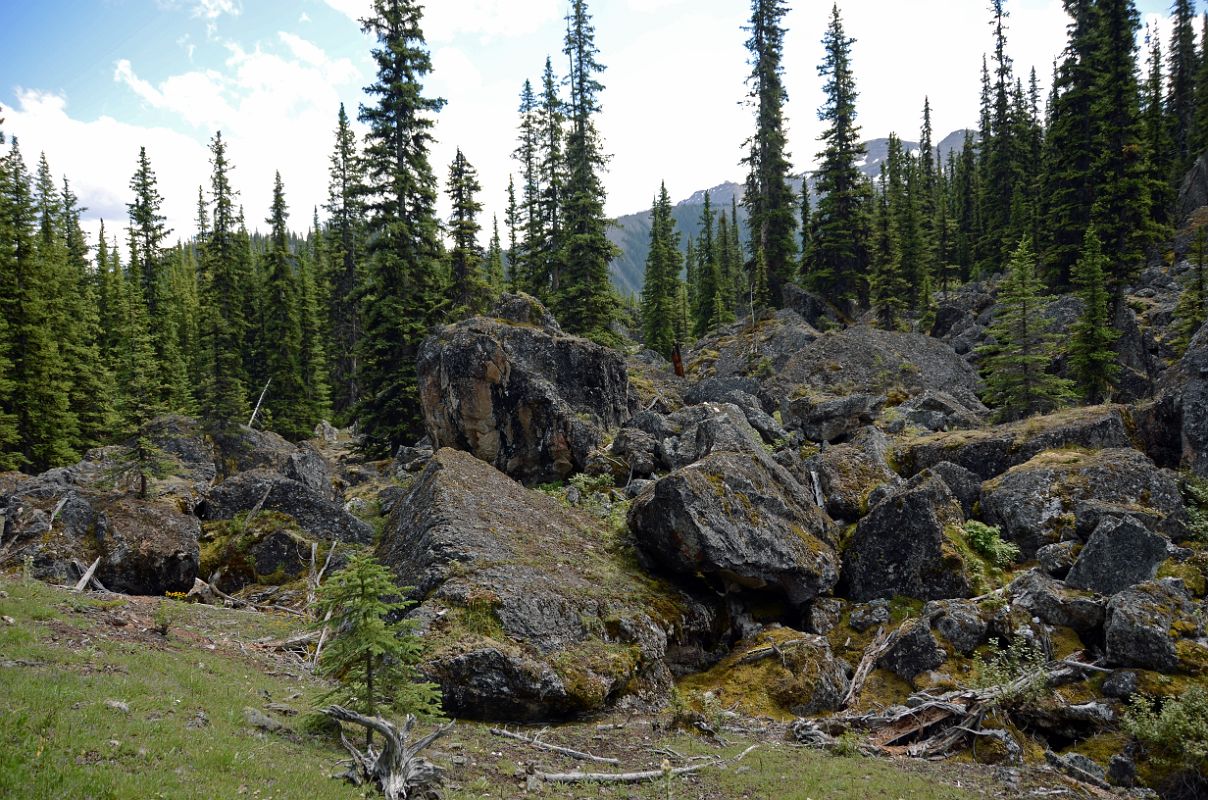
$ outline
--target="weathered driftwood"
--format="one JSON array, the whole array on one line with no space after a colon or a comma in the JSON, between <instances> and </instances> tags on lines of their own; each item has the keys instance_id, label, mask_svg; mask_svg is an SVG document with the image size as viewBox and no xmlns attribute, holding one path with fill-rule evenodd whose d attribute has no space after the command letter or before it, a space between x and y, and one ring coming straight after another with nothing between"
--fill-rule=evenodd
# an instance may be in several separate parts
<instances>
[{"instance_id":1,"label":"weathered driftwood","mask_svg":"<svg viewBox=\"0 0 1208 800\"><path fill-rule=\"evenodd\" d=\"M574 759L619 766L619 759L597 756L589 753L555 745L540 740L541 732L531 737L501 729L491 728L489 732L493 735L507 738L523 742L535 748L568 756Z\"/></svg>"},{"instance_id":2,"label":"weathered driftwood","mask_svg":"<svg viewBox=\"0 0 1208 800\"><path fill-rule=\"evenodd\" d=\"M902 629L887 633L884 628L880 628L874 640L866 649L849 685L848 689L840 705L840 709L847 709L856 703L866 681L880 659L892 648L900 634Z\"/></svg>"},{"instance_id":3,"label":"weathered driftwood","mask_svg":"<svg viewBox=\"0 0 1208 800\"><path fill-rule=\"evenodd\" d=\"M793 735L800 743L816 747L831 747L835 736L853 730L865 733L868 744L884 753L931 759L948 757L964 749L981 737L999 739L1010 754L1022 754L1019 745L1004 731L982 730L984 717L1038 681L1047 686L1058 686L1102 668L1069 659L1048 664L1043 670L1025 673L1006 683L986 688L951 691L937 697L926 693L914 694L909 706L900 706L861 715L850 714L821 720L800 720L792 726Z\"/></svg>"},{"instance_id":4,"label":"weathered driftwood","mask_svg":"<svg viewBox=\"0 0 1208 800\"><path fill-rule=\"evenodd\" d=\"M324 714L338 721L358 725L379 735L384 743L380 753L370 746L363 753L341 733L341 742L352 758L354 774L363 780L377 785L387 800L418 800L434 797L435 788L441 783L443 770L419 755L424 750L452 729L452 723L441 726L431 733L410 744L408 740L416 723L416 718L409 714L401 727L379 717L369 717L339 706L333 706L323 709Z\"/></svg>"},{"instance_id":5,"label":"weathered driftwood","mask_svg":"<svg viewBox=\"0 0 1208 800\"><path fill-rule=\"evenodd\" d=\"M93 579L93 577L99 565L100 559L99 556L84 572L82 576L72 590L76 593L83 592L88 586Z\"/></svg>"},{"instance_id":6,"label":"weathered driftwood","mask_svg":"<svg viewBox=\"0 0 1208 800\"><path fill-rule=\"evenodd\" d=\"M535 788L532 784L539 784L543 782L556 783L589 783L630 784L647 782L690 774L712 767L721 768L740 761L751 752L756 749L758 745L753 745L731 759L711 759L705 762L682 767L671 767L669 761L664 761L663 769L616 773L587 773L583 772L563 773L536 773L531 777L530 788Z\"/></svg>"},{"instance_id":7,"label":"weathered driftwood","mask_svg":"<svg viewBox=\"0 0 1208 800\"><path fill-rule=\"evenodd\" d=\"M85 588L90 588L95 591L109 593L109 591L94 574L99 564L99 557L90 568L85 568L83 564L77 560L72 559L71 564L75 571L82 576L82 580L75 585L74 590L81 593Z\"/></svg>"}]
</instances>

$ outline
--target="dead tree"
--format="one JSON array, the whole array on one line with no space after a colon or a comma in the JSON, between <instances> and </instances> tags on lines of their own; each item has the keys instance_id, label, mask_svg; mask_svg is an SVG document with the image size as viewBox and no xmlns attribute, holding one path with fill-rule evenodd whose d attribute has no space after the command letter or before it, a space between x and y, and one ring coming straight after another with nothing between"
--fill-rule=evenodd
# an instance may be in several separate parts
<instances>
[{"instance_id":1,"label":"dead tree","mask_svg":"<svg viewBox=\"0 0 1208 800\"><path fill-rule=\"evenodd\" d=\"M379 754L371 745L363 752L357 748L341 733L341 742L352 758L353 762L349 777L356 783L371 782L381 790L386 800L433 800L438 796L436 790L443 778L443 770L418 754L452 730L452 723L441 726L412 744L408 744L408 739L417 721L413 715L408 715L401 728L380 717L368 717L339 706L324 708L322 713L338 721L358 725L381 736L385 744Z\"/></svg>"}]
</instances>

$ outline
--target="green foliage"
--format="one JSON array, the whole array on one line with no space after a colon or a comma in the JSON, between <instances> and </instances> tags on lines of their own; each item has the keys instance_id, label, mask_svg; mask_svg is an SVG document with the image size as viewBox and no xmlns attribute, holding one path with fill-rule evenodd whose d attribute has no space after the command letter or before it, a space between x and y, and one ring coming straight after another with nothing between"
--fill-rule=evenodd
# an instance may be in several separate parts
<instances>
[{"instance_id":1,"label":"green foliage","mask_svg":"<svg viewBox=\"0 0 1208 800\"><path fill-rule=\"evenodd\" d=\"M1110 260L1104 256L1098 235L1093 226L1087 229L1082 255L1073 270L1072 279L1084 306L1082 313L1071 329L1068 353L1071 370L1085 400L1092 404L1102 402L1109 396L1119 369L1113 345L1120 335L1111 325L1109 315L1109 295L1105 281L1105 270Z\"/></svg>"},{"instance_id":2,"label":"green foliage","mask_svg":"<svg viewBox=\"0 0 1208 800\"><path fill-rule=\"evenodd\" d=\"M1180 486L1188 514L1188 526L1193 540L1203 543L1208 543L1208 481L1192 474L1186 474L1180 482Z\"/></svg>"},{"instance_id":3,"label":"green foliage","mask_svg":"<svg viewBox=\"0 0 1208 800\"><path fill-rule=\"evenodd\" d=\"M482 189L476 171L459 148L450 167L447 190L452 206L449 229L453 247L449 254L450 264L452 316L457 319L478 315L485 311L490 292L485 272L486 262L485 255L477 241L481 228L478 217L483 207L476 197Z\"/></svg>"},{"instance_id":4,"label":"green foliage","mask_svg":"<svg viewBox=\"0 0 1208 800\"><path fill-rule=\"evenodd\" d=\"M1042 285L1036 274L1034 255L1027 239L1021 239L1008 267L1008 273L999 288L998 310L990 330L993 343L979 348L986 385L988 403L996 408L999 419L1012 419L1052 410L1067 401L1071 394L1071 382L1047 372L1055 356L1055 339L1041 313L1049 299L1042 294Z\"/></svg>"},{"instance_id":5,"label":"green foliage","mask_svg":"<svg viewBox=\"0 0 1208 800\"><path fill-rule=\"evenodd\" d=\"M963 530L964 535L972 549L996 567L1005 568L1014 562L1020 556L1020 550L1017 544L1001 540L1001 529L973 520L964 523Z\"/></svg>"},{"instance_id":6,"label":"green foliage","mask_svg":"<svg viewBox=\"0 0 1208 800\"><path fill-rule=\"evenodd\" d=\"M154 630L161 636L167 637L171 629L183 617L183 608L181 603L178 599L171 597L165 597L157 602L153 615Z\"/></svg>"},{"instance_id":7,"label":"green foliage","mask_svg":"<svg viewBox=\"0 0 1208 800\"><path fill-rule=\"evenodd\" d=\"M1040 700L1046 688L1045 667L1047 658L1041 646L1031 639L1023 636L1017 636L1004 648L998 639L991 639L988 645L991 651L988 657L979 652L974 655L973 685L977 688L1005 687L1020 680L1020 685L1003 693L994 701L995 705L1005 708L1022 706Z\"/></svg>"},{"instance_id":8,"label":"green foliage","mask_svg":"<svg viewBox=\"0 0 1208 800\"><path fill-rule=\"evenodd\" d=\"M146 499L148 495L150 481L169 476L177 461L155 445L149 438L140 435L132 446L116 459L106 474L106 478L118 485L132 480L136 482L138 497Z\"/></svg>"},{"instance_id":9,"label":"green foliage","mask_svg":"<svg viewBox=\"0 0 1208 800\"><path fill-rule=\"evenodd\" d=\"M1183 287L1175 311L1173 347L1179 354L1185 353L1192 339L1208 319L1208 228L1200 227L1196 232L1190 259L1190 267L1183 279Z\"/></svg>"},{"instance_id":10,"label":"green foliage","mask_svg":"<svg viewBox=\"0 0 1208 800\"><path fill-rule=\"evenodd\" d=\"M340 684L326 695L325 700L334 700L372 716L381 708L389 708L403 713L439 714L440 698L435 684L422 682L417 668L423 653L422 642L416 634L414 621L406 619L391 621L412 606L413 602L386 599L408 592L395 586L389 571L370 554L360 553L351 558L345 568L331 577L318 591L316 597L316 627L328 629L332 638L319 659L319 674L335 679Z\"/></svg>"},{"instance_id":11,"label":"green foliage","mask_svg":"<svg viewBox=\"0 0 1208 800\"><path fill-rule=\"evenodd\" d=\"M670 197L664 183L653 207L650 248L641 300L641 314L644 343L651 349L670 359L675 346L680 340L675 324L681 289L680 273L682 260L679 250L679 235L675 228Z\"/></svg>"},{"instance_id":12,"label":"green foliage","mask_svg":"<svg viewBox=\"0 0 1208 800\"><path fill-rule=\"evenodd\" d=\"M1185 692L1160 703L1142 695L1134 696L1122 719L1123 728L1143 746L1146 755L1159 765L1172 770L1189 770L1208 776L1208 691L1199 686L1193 686Z\"/></svg>"}]
</instances>

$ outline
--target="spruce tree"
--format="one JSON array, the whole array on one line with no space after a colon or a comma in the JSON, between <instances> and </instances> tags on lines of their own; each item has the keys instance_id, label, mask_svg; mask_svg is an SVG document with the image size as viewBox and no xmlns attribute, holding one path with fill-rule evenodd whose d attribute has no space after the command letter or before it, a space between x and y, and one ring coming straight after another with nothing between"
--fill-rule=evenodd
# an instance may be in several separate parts
<instances>
[{"instance_id":1,"label":"spruce tree","mask_svg":"<svg viewBox=\"0 0 1208 800\"><path fill-rule=\"evenodd\" d=\"M452 207L449 229L453 247L450 253L451 272L452 316L457 319L478 315L485 311L489 290L484 274L484 254L477 240L481 229L478 219L483 207L476 197L481 188L476 171L459 148L450 167L447 191Z\"/></svg>"},{"instance_id":2,"label":"spruce tree","mask_svg":"<svg viewBox=\"0 0 1208 800\"><path fill-rule=\"evenodd\" d=\"M604 210L606 195L601 176L607 162L595 120L601 109L599 96L604 88L597 77L604 69L598 61L595 34L586 0L573 0L567 19L568 27L564 51L570 60L570 130L566 146L567 182L563 211L564 243L562 250L563 274L555 293L555 306L558 317L569 332L586 336L605 343L617 340L610 326L617 317L617 303L611 286L609 266L616 252L606 234L608 223Z\"/></svg>"},{"instance_id":3,"label":"spruce tree","mask_svg":"<svg viewBox=\"0 0 1208 800\"><path fill-rule=\"evenodd\" d=\"M316 626L333 634L319 661L319 674L337 681L339 686L324 695L324 701L336 701L368 716L376 716L381 709L413 714L439 714L440 696L436 685L422 681L418 668L423 652L423 644L416 632L416 621L402 616L415 602L388 600L406 595L412 590L397 586L388 570L370 554L362 553L351 557L347 565L321 586L316 594ZM372 745L372 730L366 730L366 747Z\"/></svg>"},{"instance_id":4,"label":"spruce tree","mask_svg":"<svg viewBox=\"0 0 1208 800\"><path fill-rule=\"evenodd\" d=\"M680 279L681 259L678 234L672 214L672 203L664 183L653 206L650 245L641 300L641 312L644 344L670 360L675 345L680 341L681 332L676 330L676 315L681 293Z\"/></svg>"},{"instance_id":5,"label":"spruce tree","mask_svg":"<svg viewBox=\"0 0 1208 800\"><path fill-rule=\"evenodd\" d=\"M526 80L522 89L519 109L520 121L517 147L512 156L518 162L523 183L519 211L519 229L522 233L515 249L513 272L517 288L536 296L547 297L548 283L542 253L543 239L542 198L540 178L541 114L531 82Z\"/></svg>"},{"instance_id":6,"label":"spruce tree","mask_svg":"<svg viewBox=\"0 0 1208 800\"><path fill-rule=\"evenodd\" d=\"M1174 187L1170 180L1172 172L1172 143L1165 106L1164 85L1164 62L1161 47L1161 40L1155 31L1147 27L1145 40L1149 45L1146 82L1143 90L1141 110L1148 163L1149 190L1151 199L1151 215L1153 223L1152 239L1156 241L1165 238L1170 234L1171 218L1175 198ZM1208 120L1205 120L1204 131L1208 137ZM1208 85L1203 92L1203 97L1208 97ZM1208 111L1208 103L1203 108Z\"/></svg>"},{"instance_id":7,"label":"spruce tree","mask_svg":"<svg viewBox=\"0 0 1208 800\"><path fill-rule=\"evenodd\" d=\"M126 273L121 263L120 254L115 242L110 250L115 281L114 290L116 305L115 335L117 356L113 370L118 388L117 405L121 433L128 435L136 433L148 422L166 410L163 402L155 351L145 300L142 295L142 285L136 272Z\"/></svg>"},{"instance_id":8,"label":"spruce tree","mask_svg":"<svg viewBox=\"0 0 1208 800\"><path fill-rule=\"evenodd\" d=\"M534 260L542 280L541 288L545 299L549 299L560 289L566 256L563 233L568 174L568 164L566 158L567 135L565 131L567 107L559 95L559 84L552 66L552 60L547 57L542 77L542 90L539 102L538 121L539 154L538 175L542 187L538 206L542 236L536 247Z\"/></svg>"},{"instance_id":9,"label":"spruce tree","mask_svg":"<svg viewBox=\"0 0 1208 800\"><path fill-rule=\"evenodd\" d=\"M504 253L497 214L492 221L492 235L488 247L486 261L486 282L491 298L497 298L506 288L506 279L504 261Z\"/></svg>"},{"instance_id":10,"label":"spruce tree","mask_svg":"<svg viewBox=\"0 0 1208 800\"><path fill-rule=\"evenodd\" d=\"M301 334L301 355L302 377L305 388L303 417L309 420L312 427L317 421L329 418L332 409L327 348L330 335L322 309L330 306L330 288L323 278L323 266L327 261L327 238L323 233L315 209L309 246L303 257L298 260L298 293Z\"/></svg>"},{"instance_id":11,"label":"spruce tree","mask_svg":"<svg viewBox=\"0 0 1208 800\"><path fill-rule=\"evenodd\" d=\"M1011 257L1006 275L999 288L994 319L989 331L992 343L978 348L986 390L986 399L1000 420L1010 420L1052 410L1067 401L1073 392L1071 382L1047 372L1055 357L1055 338L1042 312L1051 298L1043 296L1043 283L1036 274L1036 258L1025 236Z\"/></svg>"},{"instance_id":12,"label":"spruce tree","mask_svg":"<svg viewBox=\"0 0 1208 800\"><path fill-rule=\"evenodd\" d=\"M272 429L286 438L297 441L308 435L318 420L312 417L303 367L302 303L299 290L300 266L291 245L287 222L289 214L280 172L275 175L270 215L265 221L270 227L266 260L263 340L267 346L265 350L265 383L269 386L261 413L267 413Z\"/></svg>"},{"instance_id":13,"label":"spruce tree","mask_svg":"<svg viewBox=\"0 0 1208 800\"><path fill-rule=\"evenodd\" d=\"M856 91L850 56L853 39L846 36L837 4L832 9L831 21L823 40L825 56L818 73L827 79L824 88L826 99L818 115L827 126L821 138L825 146L819 155L820 167L816 174L819 199L815 215L813 270L808 282L810 287L832 301L860 300L865 290L863 283L868 254L865 206L867 195L865 180L856 165L866 153L860 138L860 130L856 123Z\"/></svg>"},{"instance_id":14,"label":"spruce tree","mask_svg":"<svg viewBox=\"0 0 1208 800\"><path fill-rule=\"evenodd\" d=\"M204 238L201 297L203 305L200 333L205 362L205 372L199 397L202 414L211 430L222 432L243 423L249 412L244 353L245 343L250 340L245 308L245 292L250 281L244 272L248 267L234 200L235 194L230 181L225 141L219 131L210 143L212 169L211 184L212 217Z\"/></svg>"},{"instance_id":15,"label":"spruce tree","mask_svg":"<svg viewBox=\"0 0 1208 800\"><path fill-rule=\"evenodd\" d=\"M1177 183L1190 166L1197 154L1193 151L1197 100L1196 83L1198 68L1198 55L1196 51L1194 26L1196 19L1194 0L1174 0L1172 9L1173 27L1170 51L1170 73L1167 109L1172 135L1174 172L1170 179Z\"/></svg>"},{"instance_id":16,"label":"spruce tree","mask_svg":"<svg viewBox=\"0 0 1208 800\"><path fill-rule=\"evenodd\" d=\"M746 144L748 152L743 161L748 168L744 201L747 208L751 247L763 250L767 265L769 286L773 302L781 304L784 285L794 280L797 264L795 198L789 184L790 167L784 107L788 99L783 72L784 36L783 18L789 9L785 0L752 0L747 43L752 71L747 80L749 102L756 110L756 131Z\"/></svg>"},{"instance_id":17,"label":"spruce tree","mask_svg":"<svg viewBox=\"0 0 1208 800\"><path fill-rule=\"evenodd\" d=\"M371 15L363 21L363 30L378 40L373 56L378 68L377 81L366 90L377 102L361 107L360 120L368 125L364 158L366 172L369 254L367 274L359 295L364 316L364 329L361 345L361 398L355 414L363 433L361 445L366 454L385 455L423 435L415 366L418 349L436 319L443 292L440 265L442 254L436 210L437 185L428 155L434 116L444 105L444 100L425 97L422 83L433 67L421 27L422 10L417 0L374 0Z\"/></svg>"},{"instance_id":18,"label":"spruce tree","mask_svg":"<svg viewBox=\"0 0 1208 800\"><path fill-rule=\"evenodd\" d=\"M1092 113L1096 120L1094 172L1097 185L1092 217L1097 234L1111 259L1107 277L1114 299L1113 308L1119 307L1127 283L1141 270L1152 228L1149 189L1142 123L1138 106L1139 88L1136 77L1135 43L1140 20L1132 0L1099 0L1099 26L1096 51L1097 75Z\"/></svg>"},{"instance_id":19,"label":"spruce tree","mask_svg":"<svg viewBox=\"0 0 1208 800\"><path fill-rule=\"evenodd\" d=\"M1193 124L1192 137L1192 151L1197 157L1208 150L1208 11L1202 17L1200 43L1200 49L1197 60L1198 66L1196 77L1196 105Z\"/></svg>"},{"instance_id":20,"label":"spruce tree","mask_svg":"<svg viewBox=\"0 0 1208 800\"><path fill-rule=\"evenodd\" d=\"M1173 347L1179 355L1185 353L1192 339L1208 319L1208 229L1200 226L1196 234L1189 263L1190 267L1183 277L1183 287L1175 310Z\"/></svg>"},{"instance_id":21,"label":"spruce tree","mask_svg":"<svg viewBox=\"0 0 1208 800\"><path fill-rule=\"evenodd\" d=\"M330 383L332 388L332 401L338 420L348 423L350 413L360 400L360 343L363 333L362 311L356 296L364 276L364 176L357 148L356 137L342 103L337 122L334 149L330 158L327 210L328 217L326 282L331 286L328 310Z\"/></svg>"},{"instance_id":22,"label":"spruce tree","mask_svg":"<svg viewBox=\"0 0 1208 800\"><path fill-rule=\"evenodd\" d=\"M507 193L507 205L505 213L505 223L508 233L508 241L509 245L506 254L506 285L508 290L513 292L524 291L523 280L517 271L517 259L520 252L520 233L522 226L520 211L515 190L514 176L510 175Z\"/></svg>"},{"instance_id":23,"label":"spruce tree","mask_svg":"<svg viewBox=\"0 0 1208 800\"><path fill-rule=\"evenodd\" d=\"M903 272L897 220L892 207L887 165L882 163L873 227L873 271L871 281L871 303L879 325L886 330L896 330L900 327L902 315L909 307L909 286Z\"/></svg>"},{"instance_id":24,"label":"spruce tree","mask_svg":"<svg viewBox=\"0 0 1208 800\"><path fill-rule=\"evenodd\" d=\"M1093 405L1109 398L1119 368L1113 345L1120 335L1111 325L1107 271L1111 262L1104 254L1097 232L1093 226L1087 229L1082 256L1075 266L1072 277L1076 291L1083 304L1083 312L1071 328L1068 355L1072 375L1084 399Z\"/></svg>"},{"instance_id":25,"label":"spruce tree","mask_svg":"<svg viewBox=\"0 0 1208 800\"><path fill-rule=\"evenodd\" d=\"M8 316L10 309L3 296L0 298L0 332L0 470L7 471L17 469L25 460L19 451L20 443L17 409L17 383L14 379L14 363L11 356L14 342ZM0 248L0 289L7 291L12 288L12 279L15 272L15 245L18 239L17 231L14 227L17 221L11 206L14 194L10 172L10 156L0 154L0 241L6 244ZM0 145L4 145L7 139L0 129Z\"/></svg>"},{"instance_id":26,"label":"spruce tree","mask_svg":"<svg viewBox=\"0 0 1208 800\"><path fill-rule=\"evenodd\" d=\"M710 193L706 191L701 215L699 236L696 242L696 306L693 310L694 333L697 338L703 337L720 325L732 321L726 301L728 294L725 284L718 246L714 233L714 216Z\"/></svg>"}]
</instances>

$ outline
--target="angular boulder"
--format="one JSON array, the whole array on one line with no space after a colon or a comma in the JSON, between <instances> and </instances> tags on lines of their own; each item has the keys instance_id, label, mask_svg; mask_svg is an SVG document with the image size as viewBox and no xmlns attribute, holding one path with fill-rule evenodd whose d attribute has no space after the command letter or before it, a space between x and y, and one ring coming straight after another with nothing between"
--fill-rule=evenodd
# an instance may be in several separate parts
<instances>
[{"instance_id":1,"label":"angular boulder","mask_svg":"<svg viewBox=\"0 0 1208 800\"><path fill-rule=\"evenodd\" d=\"M909 621L900 632L890 648L880 660L879 665L889 670L904 680L910 681L921 674L938 668L946 662L947 654L933 634L930 622L927 618Z\"/></svg>"},{"instance_id":2,"label":"angular boulder","mask_svg":"<svg viewBox=\"0 0 1208 800\"><path fill-rule=\"evenodd\" d=\"M859 431L847 442L825 448L804 461L804 468L810 476L810 482L818 486L824 499L826 510L834 519L855 521L868 512L870 495L880 486L895 486L902 481L888 464L887 456L890 448L888 436L872 426Z\"/></svg>"},{"instance_id":3,"label":"angular boulder","mask_svg":"<svg viewBox=\"0 0 1208 800\"><path fill-rule=\"evenodd\" d=\"M1003 538L1018 544L1025 559L1031 559L1040 547L1074 536L1080 526L1078 517L1097 513L1096 522L1103 517L1101 503L1110 503L1120 516L1135 508L1143 512L1138 519L1154 519L1158 526L1168 529L1180 528L1185 511L1177 481L1170 474L1158 469L1148 457L1134 449L1114 448L1090 452L1070 449L1044 452L983 485L981 504L987 523L1001 527ZM1082 505L1087 501L1096 501L1091 505Z\"/></svg>"},{"instance_id":4,"label":"angular boulder","mask_svg":"<svg viewBox=\"0 0 1208 800\"><path fill-rule=\"evenodd\" d=\"M1105 630L1107 659L1110 664L1122 667L1136 667L1170 673L1179 669L1179 646L1187 639L1200 638L1204 632L1204 624L1181 582L1174 578L1140 584L1117 594L1108 603Z\"/></svg>"},{"instance_id":5,"label":"angular boulder","mask_svg":"<svg viewBox=\"0 0 1208 800\"><path fill-rule=\"evenodd\" d=\"M856 394L839 397L809 393L787 400L782 407L782 415L789 430L800 430L809 441L831 443L845 438L853 432L871 424L879 415L885 403L885 398L866 394Z\"/></svg>"},{"instance_id":6,"label":"angular boulder","mask_svg":"<svg viewBox=\"0 0 1208 800\"><path fill-rule=\"evenodd\" d=\"M727 586L773 592L782 596L791 606L803 610L812 599L834 587L839 575L831 522L787 471L766 456L724 452L713 454L661 480L635 500L628 518L641 556L658 571L691 580L698 575Z\"/></svg>"},{"instance_id":7,"label":"angular boulder","mask_svg":"<svg viewBox=\"0 0 1208 800\"><path fill-rule=\"evenodd\" d=\"M899 432L908 427L920 428L931 431L942 431L971 428L978 426L984 418L984 408L979 405L977 410L971 409L946 392L937 390L930 390L908 400L896 408L889 417L889 429L894 432Z\"/></svg>"},{"instance_id":8,"label":"angular boulder","mask_svg":"<svg viewBox=\"0 0 1208 800\"><path fill-rule=\"evenodd\" d=\"M715 612L686 593L651 578L610 553L608 520L563 505L549 495L527 489L484 462L458 450L440 449L389 517L377 553L421 605L412 613L425 625L429 656L424 669L443 689L446 711L472 718L545 720L602 710L629 692L660 696L670 688L673 674L716 662L721 634Z\"/></svg>"},{"instance_id":9,"label":"angular boulder","mask_svg":"<svg viewBox=\"0 0 1208 800\"><path fill-rule=\"evenodd\" d=\"M879 502L859 524L843 551L843 596L857 602L905 596L925 600L936 600L971 596L972 586L967 564L951 538L965 521L959 504L941 477L927 473L916 477Z\"/></svg>"},{"instance_id":10,"label":"angular boulder","mask_svg":"<svg viewBox=\"0 0 1208 800\"><path fill-rule=\"evenodd\" d=\"M314 489L272 471L258 469L237 474L210 490L197 509L199 518L206 521L227 520L259 506L262 510L275 511L292 517L305 532L316 539L366 544L373 539L373 530L371 526L345 511L342 507Z\"/></svg>"},{"instance_id":11,"label":"angular boulder","mask_svg":"<svg viewBox=\"0 0 1208 800\"><path fill-rule=\"evenodd\" d=\"M639 413L619 431L609 451L614 475L619 479L628 476L646 478L657 472L663 473L673 471L697 462L715 452L738 452L761 456L765 454L761 434L750 425L746 414L732 403L708 403L688 407L667 416L649 410Z\"/></svg>"},{"instance_id":12,"label":"angular boulder","mask_svg":"<svg viewBox=\"0 0 1208 800\"><path fill-rule=\"evenodd\" d=\"M96 519L96 552L101 560L95 575L107 589L127 594L161 596L168 592L189 592L198 574L200 525L196 518L181 513L171 504L149 502L131 498L121 498L106 505Z\"/></svg>"},{"instance_id":13,"label":"angular boulder","mask_svg":"<svg viewBox=\"0 0 1208 800\"><path fill-rule=\"evenodd\" d=\"M943 461L949 461L975 473L984 480L991 479L1047 450L1076 447L1085 449L1128 448L1132 446L1126 422L1127 409L1123 407L1102 406L1064 410L1048 416L1033 418L987 429L929 434L905 439L895 448L894 461L903 475L912 476Z\"/></svg>"},{"instance_id":14,"label":"angular boulder","mask_svg":"<svg viewBox=\"0 0 1208 800\"><path fill-rule=\"evenodd\" d=\"M1064 582L1071 587L1110 596L1137 584L1152 580L1157 574L1159 566L1166 560L1169 541L1147 529L1131 517L1104 519L1097 527L1071 569Z\"/></svg>"},{"instance_id":15,"label":"angular boulder","mask_svg":"<svg viewBox=\"0 0 1208 800\"><path fill-rule=\"evenodd\" d=\"M981 610L976 602L966 599L953 599L929 602L924 609L924 618L929 620L933 630L938 633L959 653L970 657L974 651L988 640L989 630L989 622L983 618Z\"/></svg>"},{"instance_id":16,"label":"angular boulder","mask_svg":"<svg viewBox=\"0 0 1208 800\"><path fill-rule=\"evenodd\" d=\"M562 334L558 328L533 321L545 317L537 310L523 318L478 317L444 328L422 344L417 367L420 399L428 432L435 449L450 447L468 452L517 479L530 484L560 480L586 468L589 454L601 444L605 431L616 429L634 413L636 401L630 390L626 364L620 353L586 340ZM497 313L503 313L515 301L507 297ZM537 301L529 301L527 308L538 309Z\"/></svg>"},{"instance_id":17,"label":"angular boulder","mask_svg":"<svg viewBox=\"0 0 1208 800\"><path fill-rule=\"evenodd\" d=\"M1208 478L1208 325L1204 325L1195 336L1180 366L1180 370L1186 377L1186 384L1182 392L1182 423L1183 461L1186 466L1202 478Z\"/></svg>"},{"instance_id":18,"label":"angular boulder","mask_svg":"<svg viewBox=\"0 0 1208 800\"><path fill-rule=\"evenodd\" d=\"M1007 589L1006 593L1012 604L1050 625L1072 629L1080 635L1096 638L1104 623L1106 615L1104 602L1086 592L1072 589L1035 569L1014 580Z\"/></svg>"}]
</instances>

